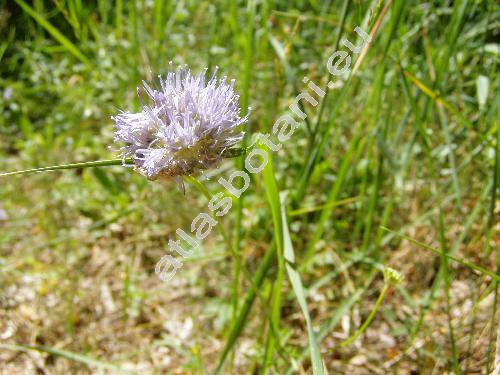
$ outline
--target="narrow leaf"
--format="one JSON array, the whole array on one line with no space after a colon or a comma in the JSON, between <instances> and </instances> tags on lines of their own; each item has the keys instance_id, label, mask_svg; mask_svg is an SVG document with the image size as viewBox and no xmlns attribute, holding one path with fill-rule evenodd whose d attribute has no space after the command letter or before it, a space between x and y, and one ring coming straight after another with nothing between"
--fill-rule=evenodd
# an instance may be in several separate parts
<instances>
[{"instance_id":1,"label":"narrow leaf","mask_svg":"<svg viewBox=\"0 0 500 375\"><path fill-rule=\"evenodd\" d=\"M113 371L115 373L132 373L129 371L127 371L113 364L101 361L88 356L73 352L60 349L53 348L41 345L20 345L4 344L0 344L0 348L8 350L17 351L21 351L25 352L34 351L44 352L70 360L84 364L91 368L95 368Z\"/></svg>"},{"instance_id":2,"label":"narrow leaf","mask_svg":"<svg viewBox=\"0 0 500 375\"><path fill-rule=\"evenodd\" d=\"M308 337L311 360L313 370L313 374L324 374L324 369L319 346L314 332L310 315L308 309L306 299L306 294L299 273L296 268L294 251L287 223L285 204L282 200L281 205L282 224L283 232L283 239L284 255L286 263L286 269L294 292L305 319L307 328Z\"/></svg>"},{"instance_id":3,"label":"narrow leaf","mask_svg":"<svg viewBox=\"0 0 500 375\"><path fill-rule=\"evenodd\" d=\"M55 27L48 21L31 7L22 0L15 0L16 3L39 24L55 39L63 46L72 54L85 64L90 65L90 60L68 39Z\"/></svg>"},{"instance_id":4,"label":"narrow leaf","mask_svg":"<svg viewBox=\"0 0 500 375\"><path fill-rule=\"evenodd\" d=\"M475 270L483 274L487 275L491 277L496 281L500 281L500 275L494 273L480 266L474 264L465 260L458 258L447 253L443 253L443 252L430 246L405 235L396 232L386 227L380 227L383 229L409 241L423 248L431 251L439 255L444 256L464 266Z\"/></svg>"}]
</instances>

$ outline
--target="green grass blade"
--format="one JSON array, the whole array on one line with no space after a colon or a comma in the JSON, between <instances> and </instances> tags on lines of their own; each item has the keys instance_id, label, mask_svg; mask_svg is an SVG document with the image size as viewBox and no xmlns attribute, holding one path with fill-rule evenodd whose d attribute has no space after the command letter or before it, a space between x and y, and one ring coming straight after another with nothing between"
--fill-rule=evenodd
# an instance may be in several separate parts
<instances>
[{"instance_id":1,"label":"green grass blade","mask_svg":"<svg viewBox=\"0 0 500 375\"><path fill-rule=\"evenodd\" d=\"M495 158L493 166L492 179L493 188L492 189L488 213L488 219L485 238L485 256L490 256L492 250L491 245L492 237L494 232L495 218L495 208L497 201L497 193L498 181L500 173L500 126L498 126L498 122L496 122L496 135ZM491 358L494 354L494 347L495 333L493 329L491 329L488 340L488 346L486 358L487 358L487 372L489 375L491 366L495 365ZM499 283L495 280L494 291L494 299L490 318L492 322L491 327L496 327L497 314L498 296ZM500 259L497 249L496 271L500 273ZM498 104L498 95L495 104ZM495 106L494 110L496 111L497 107Z\"/></svg>"},{"instance_id":2,"label":"green grass blade","mask_svg":"<svg viewBox=\"0 0 500 375\"><path fill-rule=\"evenodd\" d=\"M255 274L252 285L245 298L239 311L236 319L233 323L228 339L220 357L218 365L215 374L219 374L223 373L224 365L228 355L235 344L242 330L247 322L248 315L259 290L263 282L269 268L274 258L276 250L276 247L273 243L263 257Z\"/></svg>"},{"instance_id":3,"label":"green grass blade","mask_svg":"<svg viewBox=\"0 0 500 375\"><path fill-rule=\"evenodd\" d=\"M247 25L246 32L244 36L245 43L244 54L243 77L243 87L242 91L241 104L244 113L248 113L248 107L250 92L250 87L252 72L253 51L254 41L254 22L255 4L253 0L250 0L247 5ZM236 224L234 242L234 247L236 255L233 265L233 293L232 297L233 313L233 319L235 318L239 305L239 284L242 259L240 255L241 251L241 242L243 234L243 230L242 225L244 201L245 193L243 192L236 203ZM242 141L243 147L246 148L247 140L250 133L249 123L247 125L245 134ZM236 164L240 170L244 170L244 155L241 155Z\"/></svg>"},{"instance_id":4,"label":"green grass blade","mask_svg":"<svg viewBox=\"0 0 500 375\"><path fill-rule=\"evenodd\" d=\"M326 223L330 218L341 191L341 189L346 179L347 174L352 163L359 139L359 135L361 132L361 127L358 127L358 129L346 152L343 156L341 164L335 181L329 193L326 201L325 208L321 213L313 236L310 240L306 252L305 257L306 263L314 252L317 242L322 238Z\"/></svg>"},{"instance_id":5,"label":"green grass blade","mask_svg":"<svg viewBox=\"0 0 500 375\"><path fill-rule=\"evenodd\" d=\"M319 135L313 142L314 146L310 154L302 172L298 187L294 195L295 202L300 202L305 195L310 181L311 176L320 159L323 157L323 153L330 138L329 136L335 122L337 115L353 81L354 74L359 68L364 60L367 52L373 44L381 24L387 12L385 11L379 15L376 25L369 34L373 41L365 45L352 70L340 91L336 99L335 104L324 127L321 132L318 130ZM390 6L391 2L387 2L386 7Z\"/></svg>"},{"instance_id":6,"label":"green grass blade","mask_svg":"<svg viewBox=\"0 0 500 375\"><path fill-rule=\"evenodd\" d=\"M272 299L272 310L270 320L272 330L278 335L269 337L264 364L262 371L264 372L271 362L274 352L274 348L279 337L279 331L281 312L281 294L285 270L285 264L283 250L283 225L281 213L281 205L279 193L272 161L272 156L268 151L268 162L264 169L263 173L265 189L268 202L271 209L274 231L274 240L277 247L278 269L277 275L274 284ZM279 340L277 345L281 346ZM272 334L270 329L269 334Z\"/></svg>"},{"instance_id":7,"label":"green grass blade","mask_svg":"<svg viewBox=\"0 0 500 375\"><path fill-rule=\"evenodd\" d=\"M400 237L405 239L412 243L417 245L422 248L429 250L441 256L444 256L466 267L477 271L485 275L489 276L496 281L500 281L500 275L494 273L482 267L462 259L441 251L407 236L392 230L386 227L382 227L382 229L395 234Z\"/></svg>"},{"instance_id":8,"label":"green grass blade","mask_svg":"<svg viewBox=\"0 0 500 375\"><path fill-rule=\"evenodd\" d=\"M451 255L455 254L465 240L474 223L475 223L481 212L485 200L492 187L492 184L488 184L484 189L475 206L465 221L463 229L459 236L451 247L449 253ZM435 297L443 278L442 269L440 269L437 274L430 288L421 302L421 307L418 319L412 331L409 341L408 350L413 344L417 334L424 321L425 314ZM388 230L395 235L401 237L401 234ZM382 229L386 230L384 226Z\"/></svg>"},{"instance_id":9,"label":"green grass blade","mask_svg":"<svg viewBox=\"0 0 500 375\"><path fill-rule=\"evenodd\" d=\"M118 38L121 38L123 33L123 0L118 0L116 1L115 12L115 21L116 33Z\"/></svg>"},{"instance_id":10,"label":"green grass blade","mask_svg":"<svg viewBox=\"0 0 500 375\"><path fill-rule=\"evenodd\" d=\"M299 273L296 268L294 251L287 223L286 211L284 203L282 200L281 205L282 216L283 244L284 257L286 262L286 268L290 282L305 319L306 323L313 374L324 374L324 368L320 350L312 324L311 318L308 309L306 299L306 294Z\"/></svg>"},{"instance_id":11,"label":"green grass blade","mask_svg":"<svg viewBox=\"0 0 500 375\"><path fill-rule=\"evenodd\" d=\"M471 129L475 126L467 119L456 109L447 101L435 91L431 88L426 85L420 80L407 70L403 70L404 75L423 93L430 99L434 101L436 105L441 105L451 113L457 117L464 125Z\"/></svg>"},{"instance_id":12,"label":"green grass blade","mask_svg":"<svg viewBox=\"0 0 500 375\"><path fill-rule=\"evenodd\" d=\"M441 252L441 267L443 271L444 285L445 296L446 302L446 312L448 320L448 324L451 347L453 363L455 374L459 375L461 373L459 363L459 359L457 351L453 326L453 322L451 313L450 298L450 277L448 265L448 260L446 256L447 249L448 247L446 241L444 226L444 222L442 210L440 208L439 213L439 232Z\"/></svg>"},{"instance_id":13,"label":"green grass blade","mask_svg":"<svg viewBox=\"0 0 500 375\"><path fill-rule=\"evenodd\" d=\"M55 39L63 46L72 54L82 62L90 66L90 60L68 39L55 27L51 23L38 13L31 7L22 0L15 0L16 3L29 15Z\"/></svg>"},{"instance_id":14,"label":"green grass blade","mask_svg":"<svg viewBox=\"0 0 500 375\"><path fill-rule=\"evenodd\" d=\"M318 211L322 211L328 208L337 207L347 205L359 201L359 196L347 198L340 200L336 201L332 203L327 203L319 205L307 207L300 208L292 211L288 213L288 217L292 217L304 215L314 212Z\"/></svg>"},{"instance_id":15,"label":"green grass blade","mask_svg":"<svg viewBox=\"0 0 500 375\"><path fill-rule=\"evenodd\" d=\"M336 51L338 50L343 33L346 20L346 17L348 13L351 2L351 0L344 0L341 10L341 16L339 25L338 25L336 33L337 33L333 50ZM311 143L313 145L318 131L322 121L323 115L325 110L328 97L330 91L326 83L324 87L325 95L321 101L319 110L316 122L313 131ZM327 82L333 77L329 73Z\"/></svg>"},{"instance_id":16,"label":"green grass blade","mask_svg":"<svg viewBox=\"0 0 500 375\"><path fill-rule=\"evenodd\" d=\"M343 316L347 314L354 304L358 302L366 291L378 272L380 272L376 269L373 269L371 273L367 277L365 285L355 290L348 298L344 299L341 303L332 313L326 322L322 324L317 337L318 342L322 342L340 322ZM300 364L309 353L309 346L302 351L297 359ZM289 368L286 372L287 375L294 373L292 368Z\"/></svg>"}]
</instances>

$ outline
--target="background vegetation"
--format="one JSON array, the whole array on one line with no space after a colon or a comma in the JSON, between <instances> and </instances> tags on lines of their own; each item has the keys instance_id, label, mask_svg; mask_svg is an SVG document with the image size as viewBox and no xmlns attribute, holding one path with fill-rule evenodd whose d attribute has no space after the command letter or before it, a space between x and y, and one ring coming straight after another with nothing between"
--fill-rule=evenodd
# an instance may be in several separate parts
<instances>
[{"instance_id":1,"label":"background vegetation","mask_svg":"<svg viewBox=\"0 0 500 375\"><path fill-rule=\"evenodd\" d=\"M0 179L0 370L5 374L139 371L145 373L246 373L311 373L320 356L330 373L492 373L499 362L497 301L498 281L498 113L499 10L494 1L315 0L277 1L159 1L1 0L0 11L0 171L115 157L111 116L120 109L133 110L140 104L135 87L144 79L150 81L167 70L169 61L188 64L194 71L219 66L221 73L237 80L242 107L252 106L250 133L266 132L302 89L304 75L324 87L329 78L324 64L344 36L355 41L354 27L361 25L375 37L353 77L329 92L320 109L307 106L308 120L260 175L256 175L248 191L203 244L202 251L188 261L169 284L162 283L154 273L154 265L166 252L168 239L206 208L206 196L221 190L215 179L242 164L232 159L208 175L212 178L188 185L185 196L173 182L151 182L127 169L116 167L79 169ZM383 269L389 265L405 277L400 284L384 281ZM369 323L358 338L355 332L365 322Z\"/></svg>"}]
</instances>

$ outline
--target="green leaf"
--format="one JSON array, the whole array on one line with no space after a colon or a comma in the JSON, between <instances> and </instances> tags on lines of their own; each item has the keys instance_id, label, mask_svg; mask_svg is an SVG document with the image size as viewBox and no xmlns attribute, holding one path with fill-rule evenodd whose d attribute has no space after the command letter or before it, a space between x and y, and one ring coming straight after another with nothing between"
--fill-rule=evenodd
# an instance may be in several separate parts
<instances>
[{"instance_id":1,"label":"green leaf","mask_svg":"<svg viewBox=\"0 0 500 375\"><path fill-rule=\"evenodd\" d=\"M98 168L91 169L93 174L99 182L110 194L110 195L115 196L119 194L120 190L120 188L115 181L112 181L108 176L102 169Z\"/></svg>"},{"instance_id":2,"label":"green leaf","mask_svg":"<svg viewBox=\"0 0 500 375\"><path fill-rule=\"evenodd\" d=\"M284 196L282 196L281 209L283 233L283 237L284 255L286 263L286 269L294 292L305 319L307 328L308 337L311 360L314 374L324 374L324 368L318 343L314 332L310 315L308 309L306 299L306 294L299 273L296 268L294 251L287 223L286 212L284 201Z\"/></svg>"},{"instance_id":3,"label":"green leaf","mask_svg":"<svg viewBox=\"0 0 500 375\"><path fill-rule=\"evenodd\" d=\"M259 144L260 148L267 153L268 160L263 172L265 190L268 202L271 209L274 231L274 240L276 244L277 250L278 268L273 288L270 322L271 328L268 332L270 336L274 331L275 335L268 337L266 352L262 372L265 373L268 366L270 366L276 344L281 347L280 340L280 326L281 314L282 296L281 296L285 270L285 265L283 251L283 229L281 217L281 206L279 190L277 184L272 161L272 156L264 145Z\"/></svg>"}]
</instances>

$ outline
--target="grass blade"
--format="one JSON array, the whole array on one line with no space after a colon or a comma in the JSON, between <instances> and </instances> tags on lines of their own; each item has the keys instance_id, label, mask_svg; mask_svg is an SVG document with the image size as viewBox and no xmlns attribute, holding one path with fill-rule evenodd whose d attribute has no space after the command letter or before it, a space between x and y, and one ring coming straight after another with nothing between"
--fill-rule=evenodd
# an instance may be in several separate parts
<instances>
[{"instance_id":1,"label":"grass blade","mask_svg":"<svg viewBox=\"0 0 500 375\"><path fill-rule=\"evenodd\" d=\"M500 128L497 123L496 130L496 135L495 158L492 175L493 184L489 206L485 245L486 249L485 250L486 256L490 255L492 250L491 247L491 240L494 232L495 218L495 207L497 200L497 194L498 180L500 173ZM491 366L494 364L491 358L494 353L494 345L495 333L493 329L491 329L488 340L487 359L487 373L490 373ZM498 281L495 281L494 290L494 298L491 315L492 327L496 327L497 314L498 294L499 285ZM496 270L500 273L500 259L497 252Z\"/></svg>"},{"instance_id":2,"label":"grass blade","mask_svg":"<svg viewBox=\"0 0 500 375\"><path fill-rule=\"evenodd\" d=\"M420 247L431 251L438 255L443 256L452 260L464 266L477 271L485 275L489 276L496 281L500 281L500 275L494 273L482 267L462 259L441 251L421 242L418 241L412 238L402 234L394 231L386 227L381 228L409 241L414 244L418 245Z\"/></svg>"},{"instance_id":3,"label":"grass blade","mask_svg":"<svg viewBox=\"0 0 500 375\"><path fill-rule=\"evenodd\" d=\"M337 207L351 204L359 201L359 196L347 198L340 200L336 201L332 203L327 203L319 205L309 207L305 207L294 210L289 213L288 216L292 217L304 215L314 212L321 211L328 208Z\"/></svg>"},{"instance_id":4,"label":"grass blade","mask_svg":"<svg viewBox=\"0 0 500 375\"><path fill-rule=\"evenodd\" d=\"M245 39L243 77L243 85L241 101L241 106L246 114L248 111L250 83L252 73L253 50L254 38L254 20L255 6L254 1L250 0L247 6L247 25ZM240 274L242 266L241 251L241 243L243 232L242 224L245 193L242 193L236 203L236 227L233 247L236 254L233 265L233 289L232 293L233 319L235 319L237 311L239 307L239 292ZM246 124L247 130L242 140L243 148L246 148L247 139L250 134L249 124ZM238 168L244 170L244 154L237 161Z\"/></svg>"},{"instance_id":5,"label":"grass blade","mask_svg":"<svg viewBox=\"0 0 500 375\"><path fill-rule=\"evenodd\" d=\"M68 39L55 27L51 23L38 13L31 7L22 0L15 0L16 3L41 26L55 39L63 46L72 54L82 62L90 66L90 60Z\"/></svg>"},{"instance_id":6,"label":"grass blade","mask_svg":"<svg viewBox=\"0 0 500 375\"><path fill-rule=\"evenodd\" d=\"M343 316L345 316L354 304L358 302L366 291L373 280L375 276L378 272L375 268L368 276L365 285L357 289L336 308L332 313L328 320L324 323L323 323L317 336L318 342L322 342L330 333L340 322ZM300 354L297 360L298 363L301 363L307 355L310 350L306 347ZM287 375L293 374L293 369L289 368L286 372Z\"/></svg>"},{"instance_id":7,"label":"grass blade","mask_svg":"<svg viewBox=\"0 0 500 375\"><path fill-rule=\"evenodd\" d=\"M448 319L448 324L451 347L453 363L454 370L457 375L461 373L459 363L459 357L457 351L454 332L453 326L453 322L451 313L450 296L450 278L448 264L448 260L446 256L447 248L448 248L445 235L443 214L441 208L439 211L439 222L440 244L442 254L441 257L441 266L443 271L444 285L446 305L446 312Z\"/></svg>"},{"instance_id":8,"label":"grass blade","mask_svg":"<svg viewBox=\"0 0 500 375\"><path fill-rule=\"evenodd\" d=\"M247 321L248 315L255 299L258 291L261 286L274 257L276 250L276 246L273 244L265 254L255 274L252 285L245 298L240 309L236 319L233 324L227 341L220 358L215 374L221 374L223 370L225 362L230 351L231 351Z\"/></svg>"},{"instance_id":9,"label":"grass blade","mask_svg":"<svg viewBox=\"0 0 500 375\"><path fill-rule=\"evenodd\" d=\"M311 360L313 370L313 374L324 374L324 368L318 343L314 332L310 315L308 309L306 299L306 294L299 273L296 268L294 251L287 223L286 210L283 200L281 206L282 221L284 256L286 263L286 268L289 279L303 314L306 322Z\"/></svg>"},{"instance_id":10,"label":"grass blade","mask_svg":"<svg viewBox=\"0 0 500 375\"><path fill-rule=\"evenodd\" d=\"M278 187L272 162L272 158L270 153L268 153L268 162L263 171L264 183L268 202L271 209L274 231L274 239L277 248L278 270L273 290L272 301L272 311L270 321L273 331L278 334L274 336L269 336L263 371L265 373L266 369L271 362L274 352L276 342L279 338L279 329L281 313L281 292L284 279L285 265L283 245L283 225L281 211L281 205ZM279 340L278 345L281 346ZM268 332L271 334L271 330Z\"/></svg>"},{"instance_id":11,"label":"grass blade","mask_svg":"<svg viewBox=\"0 0 500 375\"><path fill-rule=\"evenodd\" d=\"M403 70L403 73L414 85L416 87L429 98L433 100L436 105L441 105L451 113L457 117L460 121L470 129L473 129L473 124L468 120L456 109L447 101L435 91L426 85L411 73L407 70Z\"/></svg>"},{"instance_id":12,"label":"grass blade","mask_svg":"<svg viewBox=\"0 0 500 375\"><path fill-rule=\"evenodd\" d=\"M108 370L120 373L133 373L133 372L125 370L118 366L105 362L98 360L88 356L73 352L65 350L53 348L42 345L24 345L4 344L0 344L0 348L6 349L7 350L29 352L30 351L36 351L48 353L50 354L87 365L90 368L95 368L99 369Z\"/></svg>"}]
</instances>

